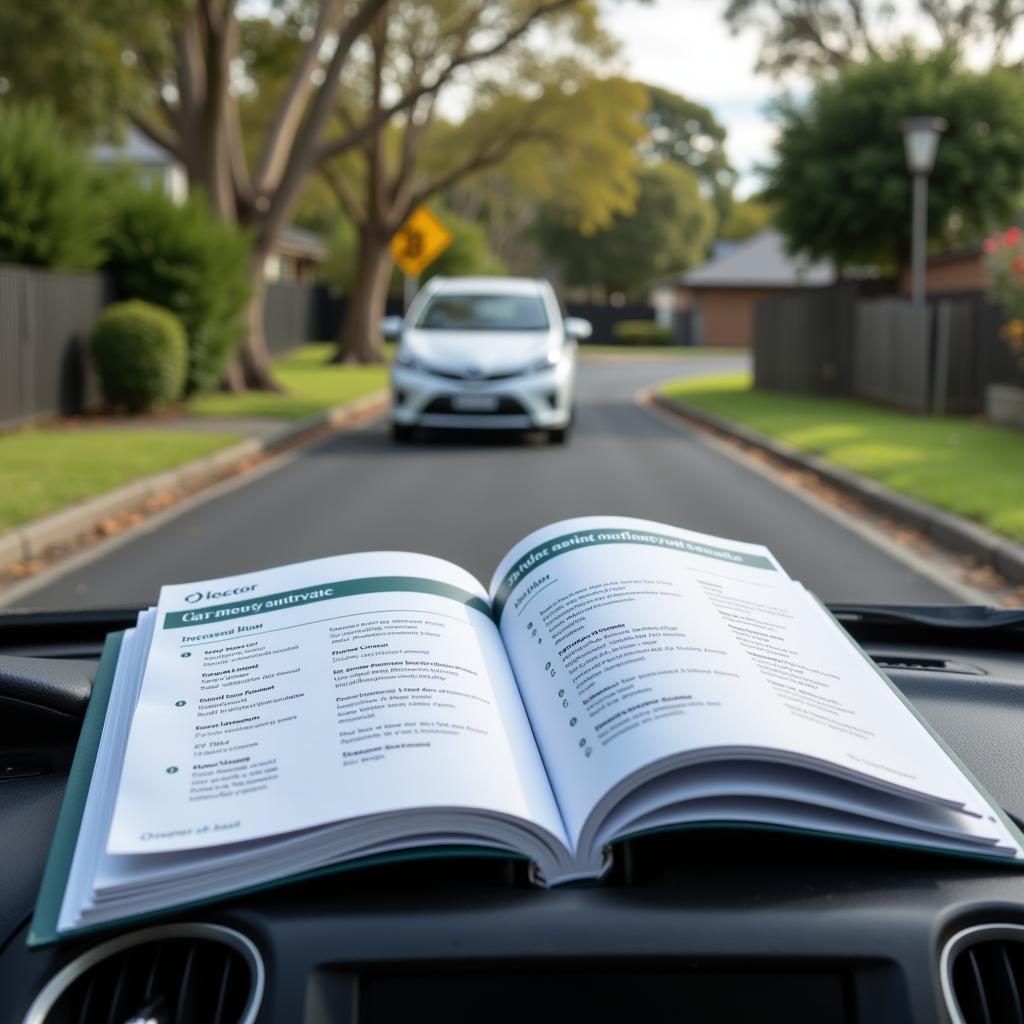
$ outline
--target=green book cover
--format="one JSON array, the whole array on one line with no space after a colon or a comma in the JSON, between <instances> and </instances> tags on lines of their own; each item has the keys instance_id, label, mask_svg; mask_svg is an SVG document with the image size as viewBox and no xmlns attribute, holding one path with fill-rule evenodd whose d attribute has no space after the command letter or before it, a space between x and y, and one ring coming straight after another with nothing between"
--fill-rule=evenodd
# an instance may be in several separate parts
<instances>
[{"instance_id":1,"label":"green book cover","mask_svg":"<svg viewBox=\"0 0 1024 1024\"><path fill-rule=\"evenodd\" d=\"M108 636L101 656L64 794L29 933L28 945L32 947L54 942L58 939L57 924L92 777L124 633L118 632Z\"/></svg>"}]
</instances>

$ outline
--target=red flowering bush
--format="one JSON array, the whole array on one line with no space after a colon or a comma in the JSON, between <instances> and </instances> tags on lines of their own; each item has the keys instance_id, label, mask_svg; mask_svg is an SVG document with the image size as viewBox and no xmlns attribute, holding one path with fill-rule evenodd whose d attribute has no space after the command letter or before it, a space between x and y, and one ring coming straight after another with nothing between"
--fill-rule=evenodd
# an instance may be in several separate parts
<instances>
[{"instance_id":1,"label":"red flowering bush","mask_svg":"<svg viewBox=\"0 0 1024 1024\"><path fill-rule=\"evenodd\" d=\"M1024 370L1024 234L1018 226L1012 226L999 235L989 237L984 244L989 274L989 293L1002 307L1011 318L1004 326L1001 333L1016 355L1019 369Z\"/></svg>"}]
</instances>

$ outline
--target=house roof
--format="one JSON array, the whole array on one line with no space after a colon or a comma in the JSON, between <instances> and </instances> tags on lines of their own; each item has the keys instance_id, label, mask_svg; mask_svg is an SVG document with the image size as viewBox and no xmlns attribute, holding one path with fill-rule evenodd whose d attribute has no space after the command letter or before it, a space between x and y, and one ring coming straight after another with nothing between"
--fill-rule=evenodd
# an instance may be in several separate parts
<instances>
[{"instance_id":1,"label":"house roof","mask_svg":"<svg viewBox=\"0 0 1024 1024\"><path fill-rule=\"evenodd\" d=\"M125 132L121 140L115 143L105 142L95 144L91 149L91 155L94 162L103 165L115 164L125 162L147 167L174 167L180 165L173 155L136 129L129 127Z\"/></svg>"},{"instance_id":2,"label":"house roof","mask_svg":"<svg viewBox=\"0 0 1024 1024\"><path fill-rule=\"evenodd\" d=\"M288 255L307 258L317 262L324 262L328 255L326 246L321 237L309 231L291 226L280 231L273 245L273 251Z\"/></svg>"},{"instance_id":3,"label":"house roof","mask_svg":"<svg viewBox=\"0 0 1024 1024\"><path fill-rule=\"evenodd\" d=\"M834 268L829 264L792 256L787 253L783 236L775 230L768 229L739 245L728 249L702 266L678 277L679 283L696 288L710 287L721 288L757 287L780 288L830 285L836 280Z\"/></svg>"}]
</instances>

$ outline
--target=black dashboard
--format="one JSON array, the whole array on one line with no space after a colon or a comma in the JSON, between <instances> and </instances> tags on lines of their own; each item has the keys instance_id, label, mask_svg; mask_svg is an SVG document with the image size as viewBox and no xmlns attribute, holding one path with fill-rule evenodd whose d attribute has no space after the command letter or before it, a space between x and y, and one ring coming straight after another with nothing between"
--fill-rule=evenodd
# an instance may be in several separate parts
<instances>
[{"instance_id":1,"label":"black dashboard","mask_svg":"<svg viewBox=\"0 0 1024 1024\"><path fill-rule=\"evenodd\" d=\"M247 1020L252 1022L511 1021L782 1021L847 1022L1024 1021L1024 872L947 857L766 831L708 829L649 836L618 845L611 872L600 885L546 890L533 886L523 862L495 857L409 862L332 875L241 898L167 919L186 928L133 938L131 929L41 950L26 949L27 929L102 637L134 621L134 611L0 616L0 1022ZM973 610L844 608L832 610L1018 823L1024 818L1024 615ZM149 998L177 943L198 923L211 934L240 936L235 946L248 951L248 988L231 1003L234 981L198 984L199 956L191 951L174 976L183 992L143 1016L125 994L136 982ZM48 1002L39 995L60 972L77 979L119 942L128 950L117 975L91 976ZM141 939L166 939L161 967L139 953ZM196 992L219 985L220 994L203 1003ZM956 994L951 1009L943 986Z\"/></svg>"}]
</instances>

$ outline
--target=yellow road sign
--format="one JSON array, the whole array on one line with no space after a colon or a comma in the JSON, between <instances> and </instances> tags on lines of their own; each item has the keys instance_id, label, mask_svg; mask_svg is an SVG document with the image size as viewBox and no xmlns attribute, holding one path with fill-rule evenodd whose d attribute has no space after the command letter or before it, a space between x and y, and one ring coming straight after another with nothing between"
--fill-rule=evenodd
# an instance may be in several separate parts
<instances>
[{"instance_id":1,"label":"yellow road sign","mask_svg":"<svg viewBox=\"0 0 1024 1024\"><path fill-rule=\"evenodd\" d=\"M453 241L452 233L426 207L420 206L413 211L391 241L389 251L396 264L409 277L418 277Z\"/></svg>"}]
</instances>

